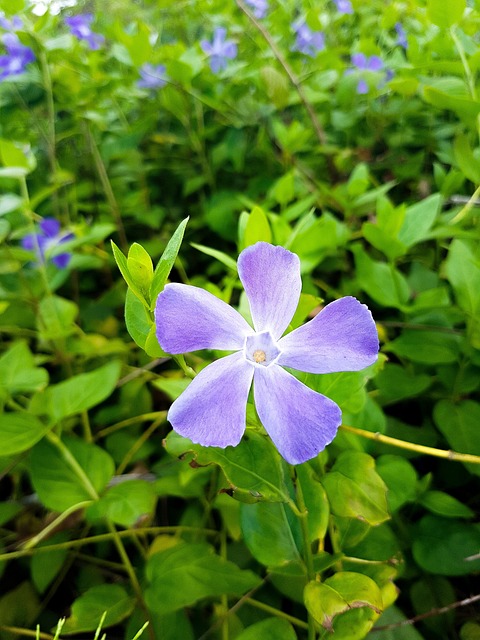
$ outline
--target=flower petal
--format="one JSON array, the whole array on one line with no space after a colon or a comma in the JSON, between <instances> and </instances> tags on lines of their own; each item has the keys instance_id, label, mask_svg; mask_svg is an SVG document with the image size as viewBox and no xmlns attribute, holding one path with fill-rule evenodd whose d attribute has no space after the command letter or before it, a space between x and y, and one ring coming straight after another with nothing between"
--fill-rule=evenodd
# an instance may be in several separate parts
<instances>
[{"instance_id":1,"label":"flower petal","mask_svg":"<svg viewBox=\"0 0 480 640\"><path fill-rule=\"evenodd\" d=\"M327 305L320 313L307 323L291 332L279 341L278 345L281 351L277 364L312 373L327 373L343 371L358 371L372 364L377 360L379 345L377 332L373 318L367 306L352 297L348 296L339 299Z\"/></svg>"},{"instance_id":2,"label":"flower petal","mask_svg":"<svg viewBox=\"0 0 480 640\"><path fill-rule=\"evenodd\" d=\"M300 263L298 256L280 246L276 246L263 242L259 242L242 251L238 259L238 272L248 298L253 322L257 332L269 331L276 340L282 335L290 322L297 307L301 290Z\"/></svg>"},{"instance_id":3,"label":"flower petal","mask_svg":"<svg viewBox=\"0 0 480 640\"><path fill-rule=\"evenodd\" d=\"M254 369L254 393L256 408L261 421L280 453L290 464L298 464L314 457L332 441L341 422L341 412L339 407L330 399L310 389L278 365L274 364L268 367Z\"/></svg>"},{"instance_id":4,"label":"flower petal","mask_svg":"<svg viewBox=\"0 0 480 640\"><path fill-rule=\"evenodd\" d=\"M168 414L168 419L176 432L204 446L214 446L224 448L229 445L235 446L240 442L246 426L246 407L254 369L245 359L241 351L215 361L200 372L181 395L172 405Z\"/></svg>"},{"instance_id":5,"label":"flower petal","mask_svg":"<svg viewBox=\"0 0 480 640\"><path fill-rule=\"evenodd\" d=\"M214 349L235 350L243 348L245 337L252 334L253 330L238 312L214 295L198 287L175 283L166 285L158 297L155 310L156 332L157 338L162 348L169 353L178 354L203 349Z\"/></svg>"},{"instance_id":6,"label":"flower petal","mask_svg":"<svg viewBox=\"0 0 480 640\"><path fill-rule=\"evenodd\" d=\"M60 222L54 218L50 218L46 217L38 224L43 234L47 237L52 238L58 235L60 230Z\"/></svg>"}]
</instances>

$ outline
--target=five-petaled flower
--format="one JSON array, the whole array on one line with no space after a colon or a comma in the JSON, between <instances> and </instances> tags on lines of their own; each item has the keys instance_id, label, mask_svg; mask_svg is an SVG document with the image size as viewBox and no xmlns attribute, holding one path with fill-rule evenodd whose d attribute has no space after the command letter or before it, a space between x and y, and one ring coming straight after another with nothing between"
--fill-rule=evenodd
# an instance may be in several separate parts
<instances>
[{"instance_id":1,"label":"five-petaled flower","mask_svg":"<svg viewBox=\"0 0 480 640\"><path fill-rule=\"evenodd\" d=\"M70 29L72 35L81 40L85 40L88 44L89 48L93 50L98 50L103 44L105 40L103 35L93 32L90 26L94 19L93 14L87 13L65 18L65 23Z\"/></svg>"},{"instance_id":2,"label":"five-petaled flower","mask_svg":"<svg viewBox=\"0 0 480 640\"><path fill-rule=\"evenodd\" d=\"M253 10L253 14L256 18L261 19L265 17L267 13L268 9L268 4L267 0L245 0L245 3Z\"/></svg>"},{"instance_id":3,"label":"five-petaled flower","mask_svg":"<svg viewBox=\"0 0 480 640\"><path fill-rule=\"evenodd\" d=\"M319 31L312 31L306 23L302 21L298 21L292 25L292 27L296 34L296 41L292 49L293 51L297 51L314 58L318 52L324 49L325 45L324 36L323 32Z\"/></svg>"},{"instance_id":4,"label":"five-petaled flower","mask_svg":"<svg viewBox=\"0 0 480 640\"><path fill-rule=\"evenodd\" d=\"M369 57L362 53L356 53L351 56L351 62L356 69L361 72L378 72L384 70L384 65L383 61L379 56L373 55ZM367 94L369 90L369 86L365 78L361 77L358 81L356 90L358 94ZM355 70L349 69L346 74L351 74ZM382 80L377 87L380 88L383 84ZM388 72L387 73L386 79L390 79Z\"/></svg>"},{"instance_id":5,"label":"five-petaled flower","mask_svg":"<svg viewBox=\"0 0 480 640\"><path fill-rule=\"evenodd\" d=\"M351 4L350 0L334 0L337 10L340 14L353 14L353 8Z\"/></svg>"},{"instance_id":6,"label":"five-petaled flower","mask_svg":"<svg viewBox=\"0 0 480 640\"><path fill-rule=\"evenodd\" d=\"M65 252L59 253L55 251L58 246L74 238L74 234L67 232L61 232L60 228L60 224L55 218L44 218L39 224L39 232L26 235L22 239L21 244L24 249L34 252L39 263L43 263L48 259L59 268L63 269L67 267L71 258L71 253Z\"/></svg>"},{"instance_id":7,"label":"five-petaled flower","mask_svg":"<svg viewBox=\"0 0 480 640\"><path fill-rule=\"evenodd\" d=\"M35 61L35 56L32 50L28 47L22 44L17 36L12 33L6 33L2 39L6 49L7 53L0 56L0 81L12 76L16 76L22 74L29 63Z\"/></svg>"},{"instance_id":8,"label":"five-petaled flower","mask_svg":"<svg viewBox=\"0 0 480 640\"><path fill-rule=\"evenodd\" d=\"M157 65L146 63L140 67L139 71L141 78L137 82L137 87L151 90L162 88L167 82L165 75L166 69L164 65Z\"/></svg>"},{"instance_id":9,"label":"five-petaled flower","mask_svg":"<svg viewBox=\"0 0 480 640\"><path fill-rule=\"evenodd\" d=\"M225 28L221 27L215 28L213 41L202 40L200 43L201 49L210 57L210 67L213 73L217 73L227 68L228 59L234 59L237 54L237 44L231 40L226 39L227 32Z\"/></svg>"},{"instance_id":10,"label":"five-petaled flower","mask_svg":"<svg viewBox=\"0 0 480 640\"><path fill-rule=\"evenodd\" d=\"M238 259L238 272L249 302L254 330L238 312L218 298L201 288L177 283L168 284L158 297L155 310L156 334L161 347L169 353L178 354L204 349L236 351L206 366L174 402L169 410L168 419L177 433L201 445L225 448L239 444L246 426L246 408L249 392L253 381L255 406L262 424L283 457L292 464L301 463L315 456L332 441L341 422L341 410L332 400L306 386L283 367L316 374L360 370L377 361L379 344L374 321L368 308L353 297L343 297L329 304L309 322L284 335L298 305L301 289L300 262L298 256L279 246L259 242L243 250Z\"/></svg>"}]
</instances>

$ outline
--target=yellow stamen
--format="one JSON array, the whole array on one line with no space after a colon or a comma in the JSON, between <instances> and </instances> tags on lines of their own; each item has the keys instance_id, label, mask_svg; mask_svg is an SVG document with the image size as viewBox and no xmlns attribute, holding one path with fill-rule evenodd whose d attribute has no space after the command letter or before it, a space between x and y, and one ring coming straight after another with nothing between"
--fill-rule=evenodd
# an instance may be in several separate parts
<instances>
[{"instance_id":1,"label":"yellow stamen","mask_svg":"<svg viewBox=\"0 0 480 640\"><path fill-rule=\"evenodd\" d=\"M266 355L264 351L262 350L255 350L253 354L253 358L256 363L261 363L266 361Z\"/></svg>"}]
</instances>

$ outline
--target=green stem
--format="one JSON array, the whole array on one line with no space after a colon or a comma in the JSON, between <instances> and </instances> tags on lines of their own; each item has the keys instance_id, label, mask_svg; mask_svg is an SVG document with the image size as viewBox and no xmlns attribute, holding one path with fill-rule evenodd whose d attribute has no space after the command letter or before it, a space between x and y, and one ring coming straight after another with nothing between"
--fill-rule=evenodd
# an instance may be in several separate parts
<instances>
[{"instance_id":1,"label":"green stem","mask_svg":"<svg viewBox=\"0 0 480 640\"><path fill-rule=\"evenodd\" d=\"M196 372L193 369L193 368L188 365L187 364L183 355L175 355L173 357L182 370L186 376L192 379L196 376Z\"/></svg>"},{"instance_id":2,"label":"green stem","mask_svg":"<svg viewBox=\"0 0 480 640\"><path fill-rule=\"evenodd\" d=\"M268 613L277 617L283 618L299 628L308 629L309 625L302 620L281 611L269 605L249 597L243 599L244 602L251 605Z\"/></svg>"},{"instance_id":3,"label":"green stem","mask_svg":"<svg viewBox=\"0 0 480 640\"><path fill-rule=\"evenodd\" d=\"M77 476L85 490L88 493L92 500L98 500L99 496L87 475L75 458L59 437L52 430L46 434L46 438L57 448L64 459Z\"/></svg>"},{"instance_id":4,"label":"green stem","mask_svg":"<svg viewBox=\"0 0 480 640\"><path fill-rule=\"evenodd\" d=\"M450 450L443 450L401 440L375 432L368 431L345 425L341 425L339 429L352 433L361 437L376 441L385 444L427 455L460 462L474 464L480 464L480 456L464 453L460 453Z\"/></svg>"},{"instance_id":5,"label":"green stem","mask_svg":"<svg viewBox=\"0 0 480 640\"><path fill-rule=\"evenodd\" d=\"M68 519L71 515L77 511L85 508L92 504L91 500L87 501L83 501L72 506L64 511L47 526L36 535L28 540L27 542L22 545L22 549L27 550L32 549L44 539L50 535L64 520Z\"/></svg>"}]
</instances>

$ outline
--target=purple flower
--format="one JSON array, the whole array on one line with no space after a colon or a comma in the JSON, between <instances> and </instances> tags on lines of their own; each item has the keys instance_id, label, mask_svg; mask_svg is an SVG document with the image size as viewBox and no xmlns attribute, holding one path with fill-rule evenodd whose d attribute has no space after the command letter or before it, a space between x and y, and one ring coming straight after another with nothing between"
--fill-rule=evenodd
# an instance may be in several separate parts
<instances>
[{"instance_id":1,"label":"purple flower","mask_svg":"<svg viewBox=\"0 0 480 640\"><path fill-rule=\"evenodd\" d=\"M398 21L395 25L395 29L397 36L397 44L405 49L407 49L408 44L406 34L402 24Z\"/></svg>"},{"instance_id":2,"label":"purple flower","mask_svg":"<svg viewBox=\"0 0 480 640\"><path fill-rule=\"evenodd\" d=\"M378 72L384 70L384 64L382 60L379 56L373 55L369 57L362 53L356 53L351 56L351 61L357 71L364 72ZM363 76L358 80L356 92L361 95L369 93L369 85ZM389 75L392 71L386 70L386 75L387 79L390 79ZM354 69L350 69L345 73L350 74L354 73ZM377 86L380 88L384 83L383 79Z\"/></svg>"},{"instance_id":3,"label":"purple flower","mask_svg":"<svg viewBox=\"0 0 480 640\"><path fill-rule=\"evenodd\" d=\"M48 259L50 254L60 245L74 238L74 234L60 231L60 224L55 218L44 218L39 225L40 229L38 233L28 234L22 238L21 245L24 249L35 252L38 262L43 263ZM66 268L70 261L71 257L70 253L65 252L56 254L51 257L51 262L61 269Z\"/></svg>"},{"instance_id":4,"label":"purple flower","mask_svg":"<svg viewBox=\"0 0 480 640\"><path fill-rule=\"evenodd\" d=\"M139 70L141 79L137 81L137 85L139 88L152 89L161 89L167 82L165 75L166 69L164 65L154 65L146 62Z\"/></svg>"},{"instance_id":5,"label":"purple flower","mask_svg":"<svg viewBox=\"0 0 480 640\"><path fill-rule=\"evenodd\" d=\"M105 40L104 36L96 33L91 30L90 26L94 19L93 14L87 13L65 18L65 23L70 29L72 35L81 40L85 40L90 48L90 49L97 50L101 47Z\"/></svg>"},{"instance_id":6,"label":"purple flower","mask_svg":"<svg viewBox=\"0 0 480 640\"><path fill-rule=\"evenodd\" d=\"M282 337L296 310L301 290L300 263L298 256L279 246L259 242L241 252L238 261L238 271L248 299L254 328L233 308L203 289L183 284L168 284L158 297L155 310L156 334L162 348L173 355L207 348L235 351L205 367L170 408L168 418L176 432L204 446L228 447L240 443L246 424L246 408L249 391L253 381L256 410L263 425L283 457L292 464L301 463L317 455L335 436L341 421L341 410L333 401L307 387L282 367L316 374L360 370L376 361L379 347L375 324L368 308L352 297L344 297L329 304L312 320Z\"/></svg>"},{"instance_id":7,"label":"purple flower","mask_svg":"<svg viewBox=\"0 0 480 640\"><path fill-rule=\"evenodd\" d=\"M268 4L267 0L245 0L245 2L249 7L253 9L253 14L256 18L260 19L264 18L268 10Z\"/></svg>"},{"instance_id":8,"label":"purple flower","mask_svg":"<svg viewBox=\"0 0 480 640\"><path fill-rule=\"evenodd\" d=\"M210 66L213 73L217 73L227 67L228 59L234 59L237 54L237 45L231 40L227 40L226 37L227 32L225 28L219 27L215 29L212 43L203 39L200 43L202 49L210 58Z\"/></svg>"},{"instance_id":9,"label":"purple flower","mask_svg":"<svg viewBox=\"0 0 480 640\"><path fill-rule=\"evenodd\" d=\"M21 19L17 16L13 16L11 20L5 17L3 13L0 16L0 27L8 31L14 31L22 28L23 24Z\"/></svg>"},{"instance_id":10,"label":"purple flower","mask_svg":"<svg viewBox=\"0 0 480 640\"><path fill-rule=\"evenodd\" d=\"M334 0L337 10L340 14L353 14L353 8L351 4L350 0Z\"/></svg>"},{"instance_id":11,"label":"purple flower","mask_svg":"<svg viewBox=\"0 0 480 640\"><path fill-rule=\"evenodd\" d=\"M15 34L6 33L2 39L8 54L0 56L0 81L12 76L20 75L25 71L26 65L35 60L35 56L32 50L28 47L23 45Z\"/></svg>"},{"instance_id":12,"label":"purple flower","mask_svg":"<svg viewBox=\"0 0 480 640\"><path fill-rule=\"evenodd\" d=\"M319 31L312 31L305 22L295 23L292 26L296 34L296 42L292 49L294 51L298 51L314 58L318 52L324 49L325 45L324 40L324 34Z\"/></svg>"}]
</instances>

